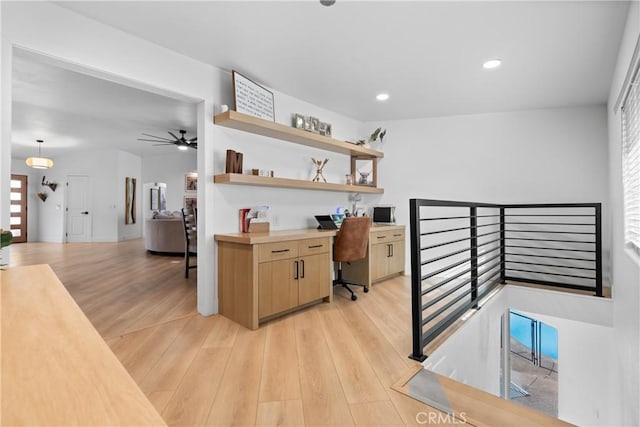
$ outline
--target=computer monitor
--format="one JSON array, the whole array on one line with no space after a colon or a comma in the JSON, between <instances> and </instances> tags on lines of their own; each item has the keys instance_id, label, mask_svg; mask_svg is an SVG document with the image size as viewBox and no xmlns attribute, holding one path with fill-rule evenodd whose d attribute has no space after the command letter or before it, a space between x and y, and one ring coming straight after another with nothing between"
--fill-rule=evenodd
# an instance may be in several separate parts
<instances>
[{"instance_id":1,"label":"computer monitor","mask_svg":"<svg viewBox=\"0 0 640 427\"><path fill-rule=\"evenodd\" d=\"M332 218L331 215L316 215L315 218L319 224L319 229L334 229L334 230L338 228Z\"/></svg>"}]
</instances>

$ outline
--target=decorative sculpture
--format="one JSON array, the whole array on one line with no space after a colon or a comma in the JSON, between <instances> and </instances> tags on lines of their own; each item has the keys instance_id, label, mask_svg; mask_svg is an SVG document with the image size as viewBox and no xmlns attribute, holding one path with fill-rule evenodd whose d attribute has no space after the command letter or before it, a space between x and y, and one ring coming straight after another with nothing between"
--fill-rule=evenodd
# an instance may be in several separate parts
<instances>
[{"instance_id":1,"label":"decorative sculpture","mask_svg":"<svg viewBox=\"0 0 640 427\"><path fill-rule=\"evenodd\" d=\"M325 183L327 182L322 172L323 167L325 166L329 159L327 157L323 160L317 160L313 158L312 159L312 160L316 168L316 174L312 181L313 182L319 182L321 178Z\"/></svg>"}]
</instances>

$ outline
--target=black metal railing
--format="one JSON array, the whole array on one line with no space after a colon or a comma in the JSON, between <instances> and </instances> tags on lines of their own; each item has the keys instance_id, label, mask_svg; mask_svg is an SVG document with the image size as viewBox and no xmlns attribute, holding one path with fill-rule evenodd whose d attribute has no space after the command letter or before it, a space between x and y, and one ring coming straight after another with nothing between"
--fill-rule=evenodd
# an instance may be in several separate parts
<instances>
[{"instance_id":1,"label":"black metal railing","mask_svg":"<svg viewBox=\"0 0 640 427\"><path fill-rule=\"evenodd\" d=\"M499 284L511 281L548 285L563 288L592 291L602 297L601 208L600 203L578 204L532 204L510 205L417 199L410 199L413 352L410 357L417 360L424 360L423 348L471 308L477 308L478 302Z\"/></svg>"}]
</instances>

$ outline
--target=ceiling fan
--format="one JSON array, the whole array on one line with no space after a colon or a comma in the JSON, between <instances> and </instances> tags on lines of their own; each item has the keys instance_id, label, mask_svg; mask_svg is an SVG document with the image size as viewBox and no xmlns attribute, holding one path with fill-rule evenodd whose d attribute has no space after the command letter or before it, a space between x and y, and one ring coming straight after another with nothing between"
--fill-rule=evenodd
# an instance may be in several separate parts
<instances>
[{"instance_id":1,"label":"ceiling fan","mask_svg":"<svg viewBox=\"0 0 640 427\"><path fill-rule=\"evenodd\" d=\"M152 145L155 146L176 145L178 149L182 150L186 150L189 148L197 149L197 136L190 139L185 138L186 130L179 129L180 137L176 136L173 132L169 131L168 132L174 139L165 138L144 133L141 134L147 137L156 138L154 139L150 139L138 138L139 141L154 142L158 143Z\"/></svg>"}]
</instances>

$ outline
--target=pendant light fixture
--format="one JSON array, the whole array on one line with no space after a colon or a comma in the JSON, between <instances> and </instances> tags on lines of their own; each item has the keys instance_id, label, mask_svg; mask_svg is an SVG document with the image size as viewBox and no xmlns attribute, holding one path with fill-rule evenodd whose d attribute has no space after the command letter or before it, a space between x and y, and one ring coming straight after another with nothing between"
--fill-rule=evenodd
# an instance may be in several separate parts
<instances>
[{"instance_id":1,"label":"pendant light fixture","mask_svg":"<svg viewBox=\"0 0 640 427\"><path fill-rule=\"evenodd\" d=\"M44 141L42 140L37 140L38 146L38 157L30 157L26 159L26 163L29 167L37 169L48 169L53 166L53 162L51 159L45 158L41 156L41 147Z\"/></svg>"}]
</instances>

